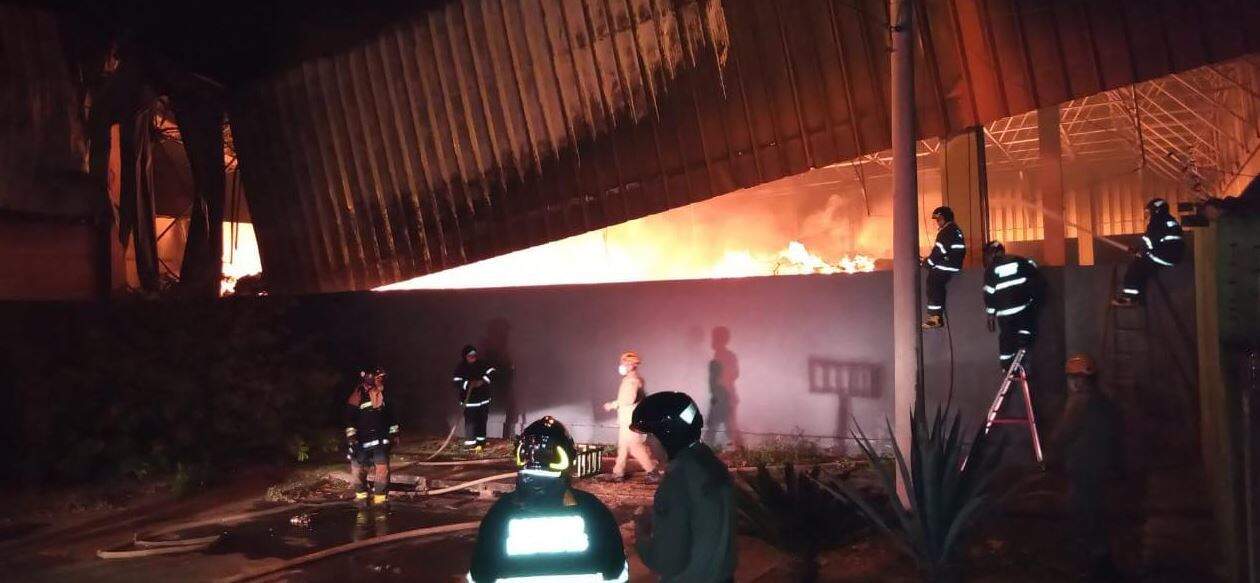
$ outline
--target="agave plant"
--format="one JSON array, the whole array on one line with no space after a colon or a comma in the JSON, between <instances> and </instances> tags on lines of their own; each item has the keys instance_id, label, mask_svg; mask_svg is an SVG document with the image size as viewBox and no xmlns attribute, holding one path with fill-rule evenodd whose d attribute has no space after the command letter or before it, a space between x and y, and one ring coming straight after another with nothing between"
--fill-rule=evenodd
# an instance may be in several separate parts
<instances>
[{"instance_id":1,"label":"agave plant","mask_svg":"<svg viewBox=\"0 0 1260 583\"><path fill-rule=\"evenodd\" d=\"M947 407L937 409L929 425L924 411L918 410L912 415L909 456L894 442L895 461L903 476L907 476L905 487L908 505L903 504L894 496L890 496L887 511L872 504L851 485L844 482L819 483L822 489L855 505L868 520L893 540L902 552L915 560L926 580L932 583L958 581L961 577L961 550L980 518L995 508L1001 495L995 481L999 473L1002 446L978 428L969 444L965 441L960 416ZM897 487L895 474L876 451L875 446L859 427L855 432L855 437L865 455L877 471L886 490L893 494Z\"/></svg>"},{"instance_id":2,"label":"agave plant","mask_svg":"<svg viewBox=\"0 0 1260 583\"><path fill-rule=\"evenodd\" d=\"M784 464L782 483L773 476L764 465L759 466L755 476L744 477L737 488L737 510L743 526L749 533L788 553L793 557L792 580L809 583L817 580L819 567L818 558L822 551L842 544L867 527L864 521L853 506L845 500L831 495L824 490L819 478L819 468L815 465L808 474L797 470L790 464Z\"/></svg>"}]
</instances>

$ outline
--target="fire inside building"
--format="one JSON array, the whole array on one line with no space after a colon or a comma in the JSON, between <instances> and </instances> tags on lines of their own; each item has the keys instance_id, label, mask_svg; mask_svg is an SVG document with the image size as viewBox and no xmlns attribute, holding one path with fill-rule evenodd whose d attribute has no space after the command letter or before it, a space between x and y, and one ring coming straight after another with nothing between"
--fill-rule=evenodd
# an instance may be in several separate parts
<instances>
[{"instance_id":1,"label":"fire inside building","mask_svg":"<svg viewBox=\"0 0 1260 583\"><path fill-rule=\"evenodd\" d=\"M1260 581L1257 375L1260 328L1260 7L1241 0L466 0L127 2L0 2L0 401L8 462L0 466L0 563L13 581L946 581Z\"/></svg>"}]
</instances>

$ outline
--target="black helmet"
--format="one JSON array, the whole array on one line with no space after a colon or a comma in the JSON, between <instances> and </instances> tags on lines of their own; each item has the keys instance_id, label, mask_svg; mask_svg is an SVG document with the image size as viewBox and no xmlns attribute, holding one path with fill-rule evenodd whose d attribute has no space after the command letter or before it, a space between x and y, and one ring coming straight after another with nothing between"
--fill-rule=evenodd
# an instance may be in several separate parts
<instances>
[{"instance_id":1,"label":"black helmet","mask_svg":"<svg viewBox=\"0 0 1260 583\"><path fill-rule=\"evenodd\" d=\"M1144 207L1153 214L1159 214L1170 213L1169 205L1165 199L1156 197L1150 200Z\"/></svg>"},{"instance_id":2,"label":"black helmet","mask_svg":"<svg viewBox=\"0 0 1260 583\"><path fill-rule=\"evenodd\" d=\"M934 218L940 216L948 222L954 222L954 213L951 208L944 206L940 206L932 211L932 217Z\"/></svg>"},{"instance_id":3,"label":"black helmet","mask_svg":"<svg viewBox=\"0 0 1260 583\"><path fill-rule=\"evenodd\" d=\"M576 455L576 447L573 439L563 424L553 417L546 416L528 425L521 435L515 454L515 463L521 472L548 477L558 477L569 474L571 466Z\"/></svg>"},{"instance_id":4,"label":"black helmet","mask_svg":"<svg viewBox=\"0 0 1260 583\"><path fill-rule=\"evenodd\" d=\"M461 352L461 357L466 357L470 354L476 354L477 352L476 348L471 345L465 345Z\"/></svg>"},{"instance_id":5,"label":"black helmet","mask_svg":"<svg viewBox=\"0 0 1260 583\"><path fill-rule=\"evenodd\" d=\"M635 406L630 427L633 431L654 435L665 448L671 459L680 451L699 440L703 423L703 417L693 399L684 393L670 391L651 394Z\"/></svg>"},{"instance_id":6,"label":"black helmet","mask_svg":"<svg viewBox=\"0 0 1260 583\"><path fill-rule=\"evenodd\" d=\"M1005 253L1005 247L1000 241L990 241L983 246L983 251L986 255L998 253L1003 254Z\"/></svg>"}]
</instances>

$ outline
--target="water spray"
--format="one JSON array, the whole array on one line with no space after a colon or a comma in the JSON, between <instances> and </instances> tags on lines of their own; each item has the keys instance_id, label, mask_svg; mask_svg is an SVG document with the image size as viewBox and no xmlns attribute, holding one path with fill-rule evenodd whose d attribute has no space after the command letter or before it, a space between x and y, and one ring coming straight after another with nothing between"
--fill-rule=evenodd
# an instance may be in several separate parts
<instances>
[{"instance_id":1,"label":"water spray","mask_svg":"<svg viewBox=\"0 0 1260 583\"><path fill-rule=\"evenodd\" d=\"M1057 219L1064 224L1075 228L1079 231L1087 233L1099 240L1111 246L1126 252L1129 252L1129 247L1115 240L1108 237L1096 234L1095 232L1080 225L1067 220L1063 214L1048 209L1043 206L1034 203L1016 199L1015 202L1023 206L1040 210L1046 215Z\"/></svg>"}]
</instances>

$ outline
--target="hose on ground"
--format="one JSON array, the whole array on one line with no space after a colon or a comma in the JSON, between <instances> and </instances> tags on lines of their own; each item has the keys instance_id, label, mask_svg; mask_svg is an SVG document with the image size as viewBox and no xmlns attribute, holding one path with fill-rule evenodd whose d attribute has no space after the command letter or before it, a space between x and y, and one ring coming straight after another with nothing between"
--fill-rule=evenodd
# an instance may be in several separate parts
<instances>
[{"instance_id":1,"label":"hose on ground","mask_svg":"<svg viewBox=\"0 0 1260 583\"><path fill-rule=\"evenodd\" d=\"M261 510L239 513L176 524L162 528L154 532L137 534L132 542L135 548L119 549L102 549L97 551L97 556L102 559L117 559L138 558L203 550L218 541L220 535L214 535L189 539L165 540L159 539L162 535L205 526L226 523L233 523L287 511L294 510L296 506L288 504ZM298 505L297 508L319 508L339 504L340 502Z\"/></svg>"},{"instance_id":2,"label":"hose on ground","mask_svg":"<svg viewBox=\"0 0 1260 583\"><path fill-rule=\"evenodd\" d=\"M480 523L473 521L415 529L354 542L326 549L292 559L279 564L239 574L219 580L219 583L237 583L252 581L310 563L361 549L419 537L453 533L476 529Z\"/></svg>"},{"instance_id":3,"label":"hose on ground","mask_svg":"<svg viewBox=\"0 0 1260 583\"><path fill-rule=\"evenodd\" d=\"M431 496L443 494L464 489L468 487L500 479L517 476L517 472L513 471L482 478L435 490L424 491L423 495L427 496Z\"/></svg>"}]
</instances>

